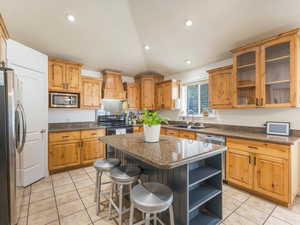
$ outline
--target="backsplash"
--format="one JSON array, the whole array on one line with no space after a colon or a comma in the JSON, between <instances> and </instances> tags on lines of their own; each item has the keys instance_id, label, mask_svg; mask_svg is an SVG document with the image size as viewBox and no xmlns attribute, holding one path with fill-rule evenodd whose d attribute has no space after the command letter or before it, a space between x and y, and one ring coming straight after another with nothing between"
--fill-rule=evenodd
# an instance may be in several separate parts
<instances>
[{"instance_id":1,"label":"backsplash","mask_svg":"<svg viewBox=\"0 0 300 225\"><path fill-rule=\"evenodd\" d=\"M51 123L56 123L75 122L91 122L95 121L95 110L82 110L66 109L68 110L60 109L49 109L48 112L48 122Z\"/></svg>"}]
</instances>

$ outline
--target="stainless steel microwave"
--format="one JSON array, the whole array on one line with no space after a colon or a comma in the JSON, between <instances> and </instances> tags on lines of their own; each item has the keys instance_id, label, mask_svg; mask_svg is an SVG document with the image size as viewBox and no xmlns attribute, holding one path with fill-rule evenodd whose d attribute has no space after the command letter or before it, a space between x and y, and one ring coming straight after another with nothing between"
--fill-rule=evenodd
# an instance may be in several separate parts
<instances>
[{"instance_id":1,"label":"stainless steel microwave","mask_svg":"<svg viewBox=\"0 0 300 225\"><path fill-rule=\"evenodd\" d=\"M53 93L49 93L49 107L52 108L79 108L79 94L63 93L57 93L51 92Z\"/></svg>"}]
</instances>

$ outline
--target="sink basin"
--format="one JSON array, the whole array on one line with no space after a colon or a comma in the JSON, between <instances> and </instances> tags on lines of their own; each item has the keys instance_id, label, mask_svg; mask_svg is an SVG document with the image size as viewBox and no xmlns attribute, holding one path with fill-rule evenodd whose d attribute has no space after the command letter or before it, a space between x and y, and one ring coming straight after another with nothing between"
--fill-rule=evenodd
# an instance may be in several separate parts
<instances>
[{"instance_id":1,"label":"sink basin","mask_svg":"<svg viewBox=\"0 0 300 225\"><path fill-rule=\"evenodd\" d=\"M188 128L188 125L174 125L174 127L181 128Z\"/></svg>"}]
</instances>

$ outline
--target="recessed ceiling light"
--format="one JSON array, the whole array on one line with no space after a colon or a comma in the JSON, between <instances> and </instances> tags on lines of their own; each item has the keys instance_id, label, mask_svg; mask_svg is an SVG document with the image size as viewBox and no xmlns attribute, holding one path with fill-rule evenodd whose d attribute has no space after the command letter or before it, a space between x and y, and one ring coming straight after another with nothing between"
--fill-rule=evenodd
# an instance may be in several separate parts
<instances>
[{"instance_id":1,"label":"recessed ceiling light","mask_svg":"<svg viewBox=\"0 0 300 225\"><path fill-rule=\"evenodd\" d=\"M191 60L185 60L186 65L187 64L191 64L192 63Z\"/></svg>"},{"instance_id":2,"label":"recessed ceiling light","mask_svg":"<svg viewBox=\"0 0 300 225\"><path fill-rule=\"evenodd\" d=\"M73 22L75 22L75 17L74 16L69 14L68 16L67 14L67 17L68 21Z\"/></svg>"},{"instance_id":3,"label":"recessed ceiling light","mask_svg":"<svg viewBox=\"0 0 300 225\"><path fill-rule=\"evenodd\" d=\"M149 45L145 45L144 48L146 51L150 50L150 46Z\"/></svg>"},{"instance_id":4,"label":"recessed ceiling light","mask_svg":"<svg viewBox=\"0 0 300 225\"><path fill-rule=\"evenodd\" d=\"M193 23L192 20L187 20L185 23L185 25L189 27L190 25L191 27Z\"/></svg>"}]
</instances>

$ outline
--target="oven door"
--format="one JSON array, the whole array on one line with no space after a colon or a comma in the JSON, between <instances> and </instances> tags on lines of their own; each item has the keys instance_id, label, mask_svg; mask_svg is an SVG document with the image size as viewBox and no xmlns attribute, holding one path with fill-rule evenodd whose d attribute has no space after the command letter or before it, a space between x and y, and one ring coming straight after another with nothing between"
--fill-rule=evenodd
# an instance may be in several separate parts
<instances>
[{"instance_id":1,"label":"oven door","mask_svg":"<svg viewBox=\"0 0 300 225\"><path fill-rule=\"evenodd\" d=\"M50 93L50 107L53 108L78 108L79 106L79 95L77 94L58 93Z\"/></svg>"}]
</instances>

